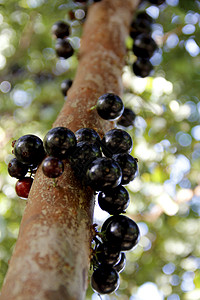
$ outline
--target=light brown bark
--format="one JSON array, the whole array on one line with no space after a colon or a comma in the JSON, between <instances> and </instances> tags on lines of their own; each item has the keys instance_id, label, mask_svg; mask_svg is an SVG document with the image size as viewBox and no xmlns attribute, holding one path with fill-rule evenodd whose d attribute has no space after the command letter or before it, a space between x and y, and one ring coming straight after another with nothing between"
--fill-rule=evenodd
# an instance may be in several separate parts
<instances>
[{"instance_id":1,"label":"light brown bark","mask_svg":"<svg viewBox=\"0 0 200 300\"><path fill-rule=\"evenodd\" d=\"M88 282L87 276L90 259L90 246L92 235L92 225L94 202L94 192L88 187L84 186L77 180L66 161L64 174L57 179L56 188L53 184L52 180L44 176L39 167L30 192L26 208L22 220L18 240L10 264L2 290L0 300L84 300ZM94 4L90 7L84 28L79 57L79 64L76 76L72 86L68 93L67 100L53 126L62 126L67 127L74 131L82 127L88 127L96 129L101 135L113 127L112 122L103 120L97 115L96 110L89 109L96 104L98 97L106 92L113 92L121 96L122 92L121 76L126 51L124 42L128 32L129 25L139 0L104 0Z\"/></svg>"}]
</instances>

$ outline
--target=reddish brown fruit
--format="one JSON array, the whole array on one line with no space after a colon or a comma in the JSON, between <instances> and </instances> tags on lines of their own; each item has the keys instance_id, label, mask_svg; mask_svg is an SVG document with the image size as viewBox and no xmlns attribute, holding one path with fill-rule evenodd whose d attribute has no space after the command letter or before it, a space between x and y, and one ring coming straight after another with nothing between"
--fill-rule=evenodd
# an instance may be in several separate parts
<instances>
[{"instance_id":1,"label":"reddish brown fruit","mask_svg":"<svg viewBox=\"0 0 200 300\"><path fill-rule=\"evenodd\" d=\"M29 177L25 177L21 179L16 182L15 189L18 196L24 198L28 198L29 192L30 191L33 180L33 178Z\"/></svg>"}]
</instances>

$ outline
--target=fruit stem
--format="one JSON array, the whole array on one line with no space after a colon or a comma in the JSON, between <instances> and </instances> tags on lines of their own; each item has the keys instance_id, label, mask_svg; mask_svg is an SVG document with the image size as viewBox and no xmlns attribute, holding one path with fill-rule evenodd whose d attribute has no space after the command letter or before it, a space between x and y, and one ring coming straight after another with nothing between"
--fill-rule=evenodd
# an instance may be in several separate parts
<instances>
[{"instance_id":1,"label":"fruit stem","mask_svg":"<svg viewBox=\"0 0 200 300\"><path fill-rule=\"evenodd\" d=\"M93 110L96 109L96 106L97 105L93 106L88 110L91 111Z\"/></svg>"},{"instance_id":2,"label":"fruit stem","mask_svg":"<svg viewBox=\"0 0 200 300\"><path fill-rule=\"evenodd\" d=\"M57 185L56 179L54 177L53 179L53 186L56 187Z\"/></svg>"}]
</instances>

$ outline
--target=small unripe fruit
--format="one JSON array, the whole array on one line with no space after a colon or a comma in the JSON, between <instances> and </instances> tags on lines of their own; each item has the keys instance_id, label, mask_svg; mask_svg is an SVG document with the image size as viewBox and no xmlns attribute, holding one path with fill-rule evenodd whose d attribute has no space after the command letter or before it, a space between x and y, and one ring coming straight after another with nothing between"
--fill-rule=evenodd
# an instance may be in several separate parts
<instances>
[{"instance_id":1,"label":"small unripe fruit","mask_svg":"<svg viewBox=\"0 0 200 300\"><path fill-rule=\"evenodd\" d=\"M29 192L31 188L33 182L33 178L29 177L25 177L21 179L20 179L16 182L15 189L18 196L24 198L28 198Z\"/></svg>"},{"instance_id":2,"label":"small unripe fruit","mask_svg":"<svg viewBox=\"0 0 200 300\"><path fill-rule=\"evenodd\" d=\"M50 178L56 178L62 175L62 174L64 170L64 166L62 161L57 158L53 157L46 157L42 164L42 168L44 175Z\"/></svg>"}]
</instances>

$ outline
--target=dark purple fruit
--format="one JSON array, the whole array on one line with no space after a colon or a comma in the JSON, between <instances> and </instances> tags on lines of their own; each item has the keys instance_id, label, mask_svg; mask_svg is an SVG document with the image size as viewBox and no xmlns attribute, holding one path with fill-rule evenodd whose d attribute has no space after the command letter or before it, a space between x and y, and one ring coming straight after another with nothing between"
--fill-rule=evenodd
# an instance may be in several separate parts
<instances>
[{"instance_id":1,"label":"dark purple fruit","mask_svg":"<svg viewBox=\"0 0 200 300\"><path fill-rule=\"evenodd\" d=\"M150 34L151 32L151 27L149 27L149 23L144 21L138 20L140 21L136 20L131 23L130 31L130 35L132 39L134 39L139 35L143 33Z\"/></svg>"},{"instance_id":2,"label":"dark purple fruit","mask_svg":"<svg viewBox=\"0 0 200 300\"><path fill-rule=\"evenodd\" d=\"M79 142L73 152L69 157L71 165L77 176L77 177L81 178L86 175L85 174L88 168L93 161L98 158L102 157L102 154L100 149L99 146L94 143L83 142Z\"/></svg>"},{"instance_id":3,"label":"dark purple fruit","mask_svg":"<svg viewBox=\"0 0 200 300\"><path fill-rule=\"evenodd\" d=\"M120 184L119 186L113 189L109 189L103 192L100 192L98 196L98 202L101 209L107 211L110 215L119 214L125 211L127 208L129 204L130 200L128 191L122 186Z\"/></svg>"},{"instance_id":4,"label":"dark purple fruit","mask_svg":"<svg viewBox=\"0 0 200 300\"><path fill-rule=\"evenodd\" d=\"M121 254L119 262L113 266L114 269L119 273L120 273L124 270L126 263L126 256L124 252L121 252Z\"/></svg>"},{"instance_id":5,"label":"dark purple fruit","mask_svg":"<svg viewBox=\"0 0 200 300\"><path fill-rule=\"evenodd\" d=\"M123 102L122 101L120 97L112 93L108 93L99 97L97 103L96 108L98 113L100 117L106 120L114 120L121 116L123 112L124 108Z\"/></svg>"},{"instance_id":6,"label":"dark purple fruit","mask_svg":"<svg viewBox=\"0 0 200 300\"><path fill-rule=\"evenodd\" d=\"M164 3L166 1L164 0L149 0L149 2L155 5L160 5Z\"/></svg>"},{"instance_id":7,"label":"dark purple fruit","mask_svg":"<svg viewBox=\"0 0 200 300\"><path fill-rule=\"evenodd\" d=\"M75 132L75 137L76 135L77 142L82 142L95 143L97 140L100 141L100 137L98 133L93 129L89 128L82 128L80 129Z\"/></svg>"},{"instance_id":8,"label":"dark purple fruit","mask_svg":"<svg viewBox=\"0 0 200 300\"><path fill-rule=\"evenodd\" d=\"M52 33L57 37L55 38L60 38L62 39L68 36L69 36L70 32L70 28L69 24L66 24L68 23L61 21L59 21L55 23L52 27Z\"/></svg>"},{"instance_id":9,"label":"dark purple fruit","mask_svg":"<svg viewBox=\"0 0 200 300\"><path fill-rule=\"evenodd\" d=\"M38 137L34 135L24 135L17 140L14 146L14 154L19 162L29 165L37 165L43 160L44 156L44 151L43 144L42 140Z\"/></svg>"},{"instance_id":10,"label":"dark purple fruit","mask_svg":"<svg viewBox=\"0 0 200 300\"><path fill-rule=\"evenodd\" d=\"M116 216L110 216L110 217L106 219L102 225L101 230L102 233L105 233L106 229L108 225L115 217Z\"/></svg>"},{"instance_id":11,"label":"dark purple fruit","mask_svg":"<svg viewBox=\"0 0 200 300\"><path fill-rule=\"evenodd\" d=\"M28 198L29 192L31 188L33 182L33 178L29 177L25 177L21 179L20 179L16 182L15 189L18 196L24 198Z\"/></svg>"},{"instance_id":12,"label":"dark purple fruit","mask_svg":"<svg viewBox=\"0 0 200 300\"><path fill-rule=\"evenodd\" d=\"M128 108L124 108L124 111L122 115L118 121L117 120L117 125L119 125L125 127L133 126L134 124L134 120L135 122L136 115L133 110Z\"/></svg>"},{"instance_id":13,"label":"dark purple fruit","mask_svg":"<svg viewBox=\"0 0 200 300\"><path fill-rule=\"evenodd\" d=\"M125 131L120 129L112 129L105 134L102 140L102 150L105 155L109 157L111 157L115 154L120 153L130 153L132 149L133 145L132 139L130 135Z\"/></svg>"},{"instance_id":14,"label":"dark purple fruit","mask_svg":"<svg viewBox=\"0 0 200 300\"><path fill-rule=\"evenodd\" d=\"M108 294L114 292L119 286L119 276L115 269L114 268L108 265L100 265L93 273L91 279L91 283L92 289L96 292L100 294Z\"/></svg>"},{"instance_id":15,"label":"dark purple fruit","mask_svg":"<svg viewBox=\"0 0 200 300\"><path fill-rule=\"evenodd\" d=\"M28 171L28 166L19 162L16 158L12 158L14 159L11 159L8 165L8 172L11 177L14 177L19 179L20 178L24 177Z\"/></svg>"},{"instance_id":16,"label":"dark purple fruit","mask_svg":"<svg viewBox=\"0 0 200 300\"><path fill-rule=\"evenodd\" d=\"M122 172L122 179L121 184L124 185L128 184L131 181L135 178L138 168L137 159L126 153L121 153L123 154L117 154L113 156L113 159L120 165Z\"/></svg>"},{"instance_id":17,"label":"dark purple fruit","mask_svg":"<svg viewBox=\"0 0 200 300\"><path fill-rule=\"evenodd\" d=\"M113 216L112 220L107 225L105 234L108 243L113 245L113 244L117 247L119 247L121 251L126 251L131 249L138 243L139 237L139 229L136 223L131 219L123 215L115 215L117 216Z\"/></svg>"},{"instance_id":18,"label":"dark purple fruit","mask_svg":"<svg viewBox=\"0 0 200 300\"><path fill-rule=\"evenodd\" d=\"M150 35L144 33L137 36L134 42L133 48L133 52L137 57L146 58L150 58L158 47L157 46L156 42L152 39Z\"/></svg>"},{"instance_id":19,"label":"dark purple fruit","mask_svg":"<svg viewBox=\"0 0 200 300\"><path fill-rule=\"evenodd\" d=\"M137 18L133 21L132 22L130 28L130 36L134 39L140 34L144 33L147 34L151 34L152 30L152 21L150 22L148 18L144 18L141 17Z\"/></svg>"},{"instance_id":20,"label":"dark purple fruit","mask_svg":"<svg viewBox=\"0 0 200 300\"><path fill-rule=\"evenodd\" d=\"M139 12L136 17L137 21L138 20L140 19L145 20L149 22L149 24L153 24L154 22L153 18L148 14L144 11L140 12Z\"/></svg>"},{"instance_id":21,"label":"dark purple fruit","mask_svg":"<svg viewBox=\"0 0 200 300\"><path fill-rule=\"evenodd\" d=\"M68 13L70 21L71 20L75 20L75 11L74 10L70 10Z\"/></svg>"},{"instance_id":22,"label":"dark purple fruit","mask_svg":"<svg viewBox=\"0 0 200 300\"><path fill-rule=\"evenodd\" d=\"M121 182L121 178L122 174L121 169L118 164L114 160L110 158L102 157L103 158L98 158L91 163L86 173L86 178L87 184L89 184L94 190L98 191L102 191L108 188L113 188L118 186Z\"/></svg>"},{"instance_id":23,"label":"dark purple fruit","mask_svg":"<svg viewBox=\"0 0 200 300\"><path fill-rule=\"evenodd\" d=\"M46 135L43 142L46 153L50 156L56 157L62 159L66 158L68 155L74 151L76 144L76 138L73 132L69 129L65 127L58 127L51 129Z\"/></svg>"},{"instance_id":24,"label":"dark purple fruit","mask_svg":"<svg viewBox=\"0 0 200 300\"><path fill-rule=\"evenodd\" d=\"M136 61L134 62L133 67L133 71L136 76L144 78L145 77L149 76L152 70L153 70L153 66L150 61L149 59L142 58L138 57Z\"/></svg>"},{"instance_id":25,"label":"dark purple fruit","mask_svg":"<svg viewBox=\"0 0 200 300\"><path fill-rule=\"evenodd\" d=\"M64 80L61 84L61 90L64 96L66 96L67 93L69 89L72 85L73 81L69 79Z\"/></svg>"},{"instance_id":26,"label":"dark purple fruit","mask_svg":"<svg viewBox=\"0 0 200 300\"><path fill-rule=\"evenodd\" d=\"M74 50L72 46L68 40L66 39L58 39L55 45L56 54L60 57L66 59L70 57L74 54Z\"/></svg>"},{"instance_id":27,"label":"dark purple fruit","mask_svg":"<svg viewBox=\"0 0 200 300\"><path fill-rule=\"evenodd\" d=\"M120 254L120 250L115 247L113 246L115 245L111 245L106 242L103 243L98 245L98 246L96 249L96 253L98 262L101 264L105 264L114 265L119 262Z\"/></svg>"},{"instance_id":28,"label":"dark purple fruit","mask_svg":"<svg viewBox=\"0 0 200 300\"><path fill-rule=\"evenodd\" d=\"M55 157L48 156L50 157L45 158L42 164L42 170L45 176L49 177L50 178L56 178L62 175L62 174L64 170L64 165L62 161Z\"/></svg>"}]
</instances>

